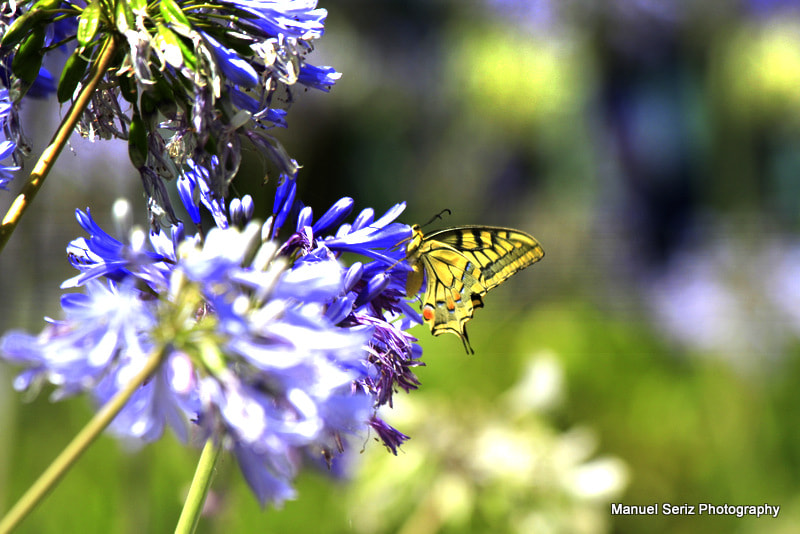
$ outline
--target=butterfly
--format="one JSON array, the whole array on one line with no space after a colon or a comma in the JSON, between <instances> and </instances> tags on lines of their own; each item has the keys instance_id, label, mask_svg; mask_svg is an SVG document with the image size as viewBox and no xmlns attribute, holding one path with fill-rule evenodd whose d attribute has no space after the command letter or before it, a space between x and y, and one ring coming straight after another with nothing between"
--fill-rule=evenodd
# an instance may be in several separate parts
<instances>
[{"instance_id":1,"label":"butterfly","mask_svg":"<svg viewBox=\"0 0 800 534\"><path fill-rule=\"evenodd\" d=\"M452 332L461 339L468 353L474 353L470 345L465 325L473 316L474 309L483 307L483 295L519 271L541 260L545 256L542 247L531 235L521 231L507 228L480 226L468 226L449 228L424 235L419 225L413 225L411 238L406 249L407 261L413 270L408 273L406 292L407 296L416 295L426 280L424 294L421 300L422 316L435 336L445 332Z\"/></svg>"}]
</instances>

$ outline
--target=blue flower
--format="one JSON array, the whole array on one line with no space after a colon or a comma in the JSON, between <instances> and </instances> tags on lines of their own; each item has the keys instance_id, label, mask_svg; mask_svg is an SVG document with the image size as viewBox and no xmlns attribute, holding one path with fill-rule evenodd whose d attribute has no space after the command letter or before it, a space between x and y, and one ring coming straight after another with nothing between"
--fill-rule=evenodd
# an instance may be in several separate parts
<instances>
[{"instance_id":1,"label":"blue flower","mask_svg":"<svg viewBox=\"0 0 800 534\"><path fill-rule=\"evenodd\" d=\"M230 93L233 104L241 109L252 113L254 117L258 119L260 125L266 128L271 127L278 127L285 128L289 125L286 120L287 111L283 109L278 109L270 108L268 103L259 100L236 87L233 87Z\"/></svg>"},{"instance_id":2,"label":"blue flower","mask_svg":"<svg viewBox=\"0 0 800 534\"><path fill-rule=\"evenodd\" d=\"M332 67L327 66L323 67L318 67L308 64L304 64L301 69L298 78L298 82L304 85L323 91L328 92L333 85L341 78L341 74Z\"/></svg>"},{"instance_id":3,"label":"blue flower","mask_svg":"<svg viewBox=\"0 0 800 534\"><path fill-rule=\"evenodd\" d=\"M13 106L10 100L8 90L0 87L0 189L7 189L7 185L14 178L14 173L20 169L20 166L13 162L13 159L17 149L16 143L12 140L7 138L8 124L13 110ZM12 158L12 163L11 165L1 163Z\"/></svg>"},{"instance_id":4,"label":"blue flower","mask_svg":"<svg viewBox=\"0 0 800 534\"><path fill-rule=\"evenodd\" d=\"M21 168L17 165L5 165L0 163L0 189L6 190L9 183L14 178L14 173ZM16 145L12 141L4 140L0 142L0 162L13 156L13 155L16 150Z\"/></svg>"},{"instance_id":5,"label":"blue flower","mask_svg":"<svg viewBox=\"0 0 800 534\"><path fill-rule=\"evenodd\" d=\"M250 195L244 195L242 198L232 198L229 207L230 218L232 223L238 226L243 226L247 223L250 222L254 214L255 205L253 199Z\"/></svg>"},{"instance_id":6,"label":"blue flower","mask_svg":"<svg viewBox=\"0 0 800 534\"><path fill-rule=\"evenodd\" d=\"M341 292L344 270L334 259L313 263L300 263L283 271L279 266L284 262L274 259L267 270L242 268L242 256L231 251L248 251L247 242L260 235L258 228L251 225L243 231L212 229L203 247L183 257L182 268L187 280L202 287L205 302L216 314L216 335L223 339L217 351L235 364L216 370L199 384L203 406L199 424L211 436L221 427L232 440L233 448L246 479L262 504L267 501L278 502L292 495L290 483L299 467L297 452L301 449L321 451L325 454L336 455L340 436L363 433L373 400L369 395L354 394L353 382L366 374L364 360L371 329L360 325L344 328L334 324L326 317L324 305ZM275 252L276 247L265 244L255 254L256 265ZM205 364L214 369L215 357ZM244 296L234 296L244 288Z\"/></svg>"},{"instance_id":7,"label":"blue flower","mask_svg":"<svg viewBox=\"0 0 800 534\"><path fill-rule=\"evenodd\" d=\"M41 335L36 337L14 331L4 337L2 349L7 359L13 363L28 365L30 369L19 376L15 382L15 387L25 389L35 382L44 379L58 386L54 397L59 398L82 390L97 381L105 373L110 362L117 357L117 352L121 345L132 343L134 350L146 352L151 346L141 347L141 341L138 331L152 328L156 320L149 309L139 298L139 293L129 284L118 286L112 283L105 284L93 279L86 284L86 293L63 296L61 302L66 318L61 321L52 321Z\"/></svg>"},{"instance_id":8,"label":"blue flower","mask_svg":"<svg viewBox=\"0 0 800 534\"><path fill-rule=\"evenodd\" d=\"M242 88L251 88L255 86L259 83L259 75L250 63L233 50L225 46L205 32L201 32L206 41L211 45L218 63L226 80L226 82Z\"/></svg>"},{"instance_id":9,"label":"blue flower","mask_svg":"<svg viewBox=\"0 0 800 534\"><path fill-rule=\"evenodd\" d=\"M243 23L255 25L267 35L272 36L282 35L286 37L303 40L315 39L321 37L324 29L324 22L328 12L324 9L317 9L315 0L286 0L282 1L270 0L229 0L235 7L253 15L252 19L242 19Z\"/></svg>"},{"instance_id":10,"label":"blue flower","mask_svg":"<svg viewBox=\"0 0 800 534\"><path fill-rule=\"evenodd\" d=\"M198 225L200 203L210 209L218 226L225 227L224 201L242 160L242 145L249 142L281 174L293 176L299 167L269 130L286 126L286 103L291 101L292 87L298 84L327 91L341 76L331 67L316 67L305 63L313 49L312 41L323 36L326 10L317 8L316 0L240 0L202 4L181 0L175 0L167 11L154 1L134 13L129 2L96 4L98 20L115 22L99 24L92 46L112 37L121 49L108 69L121 74L107 79L83 114L81 134L90 137L129 139L130 155L144 183L153 227L177 223L165 185L178 177L181 195L193 222ZM12 58L33 30L45 29L47 50L74 48L85 2L62 2L58 9L40 9L34 23L14 26L18 34L6 42L0 53L0 83L6 87L21 87L19 78L30 75L18 65L14 73ZM13 4L0 17L0 35L6 32L17 18L36 6ZM28 93L43 94L55 92L57 76L51 76L44 68ZM0 167L0 188L9 181L14 167ZM97 58L83 53L88 62L86 72L91 71ZM0 145L0 155L8 156L13 150L9 144ZM76 79L81 71L75 70L63 79ZM130 106L119 105L119 95L128 101ZM126 125L138 135L129 136ZM70 62L72 69L81 64Z\"/></svg>"},{"instance_id":11,"label":"blue flower","mask_svg":"<svg viewBox=\"0 0 800 534\"><path fill-rule=\"evenodd\" d=\"M384 264L384 268L409 269L405 262L405 249L402 245L411 238L411 227L405 224L392 222L405 210L405 203L399 203L390 208L385 214L376 220L372 208L363 209L351 224L340 224L352 210L353 199L345 197L333 205L317 222L312 224L313 212L309 207L300 208L296 226L296 233L283 245L286 251L291 252L300 245L305 231L307 238L304 247L309 251L320 245L335 253L350 252L377 259ZM294 178L284 177L282 183L278 186L273 211L273 236L282 228L290 212L299 207L295 202L296 183ZM332 235L327 235L336 225L340 225Z\"/></svg>"},{"instance_id":12,"label":"blue flower","mask_svg":"<svg viewBox=\"0 0 800 534\"><path fill-rule=\"evenodd\" d=\"M145 246L143 231L132 231L130 242L123 243L109 235L98 226L87 209L86 214L76 209L76 216L81 227L90 234L88 238L77 238L68 245L67 250L69 262L82 273L62 283L63 289L81 286L88 281L102 277L119 282L131 278L139 279L146 284L155 292L163 291L167 286L168 280L176 260L175 255L176 242L181 239L183 232L180 226L174 227L170 236L162 230L151 233L149 237L153 250L148 250Z\"/></svg>"},{"instance_id":13,"label":"blue flower","mask_svg":"<svg viewBox=\"0 0 800 534\"><path fill-rule=\"evenodd\" d=\"M296 177L293 175L282 174L279 179L279 182L276 190L273 207L273 214L271 222L272 229L270 237L273 238L277 237L278 233L283 227L290 213L294 206L296 193Z\"/></svg>"},{"instance_id":14,"label":"blue flower","mask_svg":"<svg viewBox=\"0 0 800 534\"><path fill-rule=\"evenodd\" d=\"M343 290L328 306L328 316L339 325L370 327L372 332L367 359L370 372L357 382L357 386L375 399L374 410L386 405L391 406L394 393L399 389L409 392L420 384L412 368L425 364L420 360L421 350L414 337L404 331L412 325L422 323L421 319L408 303L405 293L406 278L410 268L407 264L405 246L411 236L411 227L394 221L405 209L405 203L398 203L376 220L372 208L363 209L350 224L344 222L352 210L355 201L347 197L340 199L315 222L311 208L300 206L294 199L295 181L288 178L278 188L275 205L273 209L274 233L285 224L288 213L299 208L294 233L282 245L280 253L287 256L298 255L297 263L318 261L322 258L339 257L343 252L354 253L374 260L364 264L356 262L346 272ZM389 450L395 453L405 436L374 415L370 423Z\"/></svg>"},{"instance_id":15,"label":"blue flower","mask_svg":"<svg viewBox=\"0 0 800 534\"><path fill-rule=\"evenodd\" d=\"M1 339L0 350L8 361L27 368L15 380L15 388L27 389L47 381L56 385L56 398L88 390L100 404L107 401L129 382L154 352L163 351L163 362L155 375L142 386L116 419L111 429L119 434L147 441L159 438L168 426L186 441L191 425L205 438L219 440L232 451L260 503L279 503L293 495L292 483L301 458L314 454L328 459L336 455L349 436L365 435L375 403L372 392L358 386L375 372L368 361L374 328L370 324L333 322L326 309L344 293L348 272L332 254L294 263L278 253L279 245L260 238L268 230L250 222L244 230L212 228L201 244L197 238L181 239L181 231L171 235L133 230L125 241L116 240L97 226L88 213L77 212L79 223L91 234L69 244L71 261L82 273L65 283L65 287L82 287L85 293L69 294L61 299L65 318L52 322L38 337L12 330Z\"/></svg>"},{"instance_id":16,"label":"blue flower","mask_svg":"<svg viewBox=\"0 0 800 534\"><path fill-rule=\"evenodd\" d=\"M207 166L199 165L192 159L187 160L188 169L183 172L178 181L178 190L184 206L187 210L193 223L198 226L201 221L199 207L201 202L212 215L217 226L225 229L228 225L228 220L221 197L212 188L216 181L211 177L219 173L219 159L213 155L209 160Z\"/></svg>"}]
</instances>

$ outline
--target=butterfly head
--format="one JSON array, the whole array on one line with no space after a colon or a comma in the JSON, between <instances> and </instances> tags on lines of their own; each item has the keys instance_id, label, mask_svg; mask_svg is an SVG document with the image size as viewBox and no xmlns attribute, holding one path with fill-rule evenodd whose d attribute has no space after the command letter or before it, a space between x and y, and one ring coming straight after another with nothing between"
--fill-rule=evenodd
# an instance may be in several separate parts
<instances>
[{"instance_id":1,"label":"butterfly head","mask_svg":"<svg viewBox=\"0 0 800 534\"><path fill-rule=\"evenodd\" d=\"M416 255L418 256L420 247L424 238L424 235L419 224L414 224L411 228L412 234L406 247L406 252L409 259Z\"/></svg>"}]
</instances>

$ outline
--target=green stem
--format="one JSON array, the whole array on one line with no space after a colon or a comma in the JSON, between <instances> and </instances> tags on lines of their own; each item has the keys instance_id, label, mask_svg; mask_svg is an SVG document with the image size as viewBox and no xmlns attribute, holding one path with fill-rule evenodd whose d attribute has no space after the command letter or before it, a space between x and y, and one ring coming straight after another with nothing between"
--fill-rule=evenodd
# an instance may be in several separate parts
<instances>
[{"instance_id":1,"label":"green stem","mask_svg":"<svg viewBox=\"0 0 800 534\"><path fill-rule=\"evenodd\" d=\"M49 144L43 152L22 189L9 208L5 216L0 223L0 253L13 233L24 212L31 203L38 192L57 158L69 139L81 115L90 102L96 88L109 67L115 51L114 38L108 38L105 43L95 64L91 77L79 94Z\"/></svg>"},{"instance_id":2,"label":"green stem","mask_svg":"<svg viewBox=\"0 0 800 534\"><path fill-rule=\"evenodd\" d=\"M150 356L144 367L125 388L121 390L108 402L100 410L67 446L0 521L0 534L8 534L19 524L60 480L70 468L110 423L140 386L156 371L162 360L166 350L162 348Z\"/></svg>"},{"instance_id":3,"label":"green stem","mask_svg":"<svg viewBox=\"0 0 800 534\"><path fill-rule=\"evenodd\" d=\"M211 482L217 460L221 451L221 443L214 443L214 439L209 439L205 444L182 511L175 530L175 534L191 534L195 532Z\"/></svg>"}]
</instances>

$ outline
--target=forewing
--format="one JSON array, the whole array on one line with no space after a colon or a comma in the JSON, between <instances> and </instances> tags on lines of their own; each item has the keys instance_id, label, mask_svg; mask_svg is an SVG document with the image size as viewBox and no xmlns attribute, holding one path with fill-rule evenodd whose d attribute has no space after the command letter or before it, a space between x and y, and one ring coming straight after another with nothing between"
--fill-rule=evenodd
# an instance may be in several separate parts
<instances>
[{"instance_id":1,"label":"forewing","mask_svg":"<svg viewBox=\"0 0 800 534\"><path fill-rule=\"evenodd\" d=\"M538 241L527 233L512 229L496 227L459 227L445 230L426 236L426 240L431 240L446 245L460 252L463 256L479 266L482 277L480 281L484 290L481 295L498 285L517 272L544 258L544 252Z\"/></svg>"}]
</instances>

